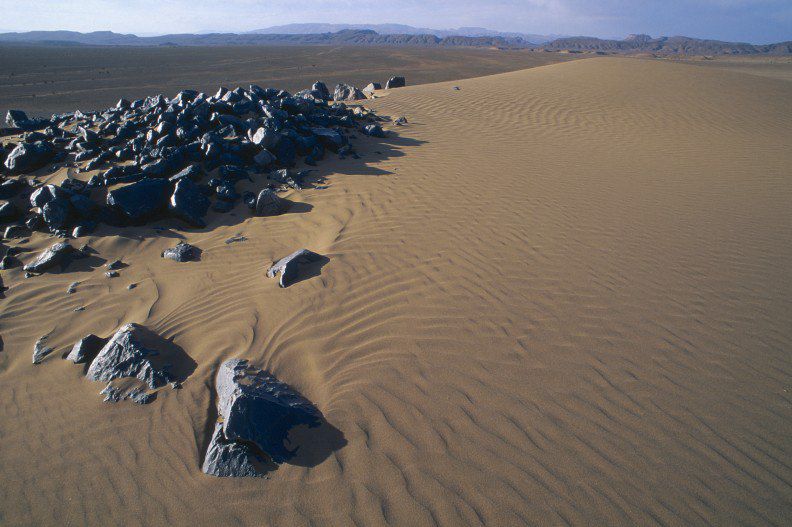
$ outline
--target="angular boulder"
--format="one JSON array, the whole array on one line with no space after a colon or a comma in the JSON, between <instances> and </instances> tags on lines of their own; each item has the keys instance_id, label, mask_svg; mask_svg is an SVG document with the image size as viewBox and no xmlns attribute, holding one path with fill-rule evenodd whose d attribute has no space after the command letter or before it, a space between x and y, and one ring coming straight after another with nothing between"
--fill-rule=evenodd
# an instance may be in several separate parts
<instances>
[{"instance_id":1,"label":"angular boulder","mask_svg":"<svg viewBox=\"0 0 792 527\"><path fill-rule=\"evenodd\" d=\"M47 164L55 155L55 151L50 144L42 141L31 143L19 143L8 156L5 161L5 167L13 172L20 173L24 173L31 172L40 168Z\"/></svg>"},{"instance_id":2,"label":"angular boulder","mask_svg":"<svg viewBox=\"0 0 792 527\"><path fill-rule=\"evenodd\" d=\"M382 88L381 84L380 83L372 82L362 89L363 93L368 94L372 94L377 90L381 90Z\"/></svg>"},{"instance_id":3,"label":"angular boulder","mask_svg":"<svg viewBox=\"0 0 792 527\"><path fill-rule=\"evenodd\" d=\"M321 413L307 400L287 385L268 373L250 366L247 360L231 359L222 364L216 378L216 386L218 405L218 420L202 466L203 472L214 476L231 477L260 476L265 475L256 467L268 461L283 463L293 457L296 451L286 447L285 443L292 428L301 424L312 428L321 425Z\"/></svg>"},{"instance_id":4,"label":"angular boulder","mask_svg":"<svg viewBox=\"0 0 792 527\"><path fill-rule=\"evenodd\" d=\"M153 335L142 326L134 323L123 325L98 352L89 367L86 375L89 380L109 382L115 379L127 377L136 378L143 382L151 389L159 388L172 380L168 370L168 365L163 362L159 350L152 348L156 343Z\"/></svg>"},{"instance_id":5,"label":"angular boulder","mask_svg":"<svg viewBox=\"0 0 792 527\"><path fill-rule=\"evenodd\" d=\"M85 363L93 360L98 353L107 342L107 339L99 337L93 334L89 334L81 339L75 344L66 358L76 364Z\"/></svg>"},{"instance_id":6,"label":"angular boulder","mask_svg":"<svg viewBox=\"0 0 792 527\"><path fill-rule=\"evenodd\" d=\"M53 245L44 251L32 262L24 266L24 271L35 273L41 273L57 266L65 267L69 262L76 251L72 246L65 242L60 242Z\"/></svg>"},{"instance_id":7,"label":"angular boulder","mask_svg":"<svg viewBox=\"0 0 792 527\"><path fill-rule=\"evenodd\" d=\"M287 287L299 278L300 268L304 265L320 261L325 257L306 249L301 249L275 262L267 271L267 277L273 278L280 273L279 285L283 288Z\"/></svg>"},{"instance_id":8,"label":"angular boulder","mask_svg":"<svg viewBox=\"0 0 792 527\"><path fill-rule=\"evenodd\" d=\"M187 178L184 178L176 182L175 188L169 202L168 207L171 214L192 226L201 228L205 226L204 218L208 211L210 205L210 201L193 181Z\"/></svg>"},{"instance_id":9,"label":"angular boulder","mask_svg":"<svg viewBox=\"0 0 792 527\"><path fill-rule=\"evenodd\" d=\"M320 98L325 101L330 99L330 94L326 84L320 81L316 81L312 86L311 90L317 92Z\"/></svg>"},{"instance_id":10,"label":"angular boulder","mask_svg":"<svg viewBox=\"0 0 792 527\"><path fill-rule=\"evenodd\" d=\"M338 101L352 101L366 99L365 94L353 86L341 83L336 86L334 91L333 100Z\"/></svg>"},{"instance_id":11,"label":"angular boulder","mask_svg":"<svg viewBox=\"0 0 792 527\"><path fill-rule=\"evenodd\" d=\"M176 246L165 250L161 255L164 258L173 260L179 262L196 261L200 260L201 250L198 248L180 241Z\"/></svg>"},{"instance_id":12,"label":"angular boulder","mask_svg":"<svg viewBox=\"0 0 792 527\"><path fill-rule=\"evenodd\" d=\"M287 208L287 203L282 199L278 197L274 190L270 189L263 189L258 195L256 199L255 208L256 215L261 216L270 216L279 215L285 212Z\"/></svg>"},{"instance_id":13,"label":"angular boulder","mask_svg":"<svg viewBox=\"0 0 792 527\"><path fill-rule=\"evenodd\" d=\"M386 89L400 88L406 86L406 82L404 77L400 76L394 76L389 79L386 84Z\"/></svg>"},{"instance_id":14,"label":"angular boulder","mask_svg":"<svg viewBox=\"0 0 792 527\"><path fill-rule=\"evenodd\" d=\"M171 194L172 183L166 179L157 178L155 179L145 179L108 192L107 197L107 205L121 213L126 220L134 224L139 224L155 218L166 210L169 198Z\"/></svg>"}]
</instances>

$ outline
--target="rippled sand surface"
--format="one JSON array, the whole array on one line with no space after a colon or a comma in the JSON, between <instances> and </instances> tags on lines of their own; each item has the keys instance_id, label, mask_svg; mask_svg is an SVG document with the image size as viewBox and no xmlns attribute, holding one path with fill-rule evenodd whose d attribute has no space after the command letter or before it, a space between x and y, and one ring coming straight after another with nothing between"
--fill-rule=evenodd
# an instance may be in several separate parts
<instances>
[{"instance_id":1,"label":"rippled sand surface","mask_svg":"<svg viewBox=\"0 0 792 527\"><path fill-rule=\"evenodd\" d=\"M593 58L493 76L397 89L368 104L380 113L410 120L387 140L359 139L362 160L331 161L318 167L329 188L304 190L288 197L302 204L279 218L250 218L242 205L231 215L216 215L205 230L101 230L86 240L100 255L65 271L24 280L18 270L3 272L0 327L0 522L4 525L516 525L520 524L625 525L789 525L792 520L792 120L792 81L694 65L620 58ZM244 356L292 385L317 405L330 425L320 432L293 431L301 454L262 479L218 479L201 474L200 464L212 425L213 379L221 360ZM180 346L198 365L181 390L165 391L149 406L102 403L97 384L59 356L88 331L106 336L126 321L142 323ZM318 274L283 290L264 276L270 262L303 246L330 257ZM180 264L159 258L180 237L203 248L202 262ZM46 332L57 351L38 366L30 365L33 343ZM108 280L97 264L120 257L130 265ZM23 247L40 250L52 241L38 235ZM72 281L81 281L74 295L65 294ZM236 233L248 241L225 244Z\"/></svg>"}]
</instances>

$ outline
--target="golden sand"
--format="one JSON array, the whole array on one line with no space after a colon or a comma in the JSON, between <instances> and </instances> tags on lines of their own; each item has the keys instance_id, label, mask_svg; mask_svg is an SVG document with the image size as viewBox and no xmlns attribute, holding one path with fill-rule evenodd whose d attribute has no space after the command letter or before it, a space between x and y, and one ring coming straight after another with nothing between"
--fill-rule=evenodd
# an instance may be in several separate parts
<instances>
[{"instance_id":1,"label":"golden sand","mask_svg":"<svg viewBox=\"0 0 792 527\"><path fill-rule=\"evenodd\" d=\"M564 525L788 525L792 517L792 274L792 81L688 64L621 58L594 58L499 75L394 90L369 105L380 113L410 120L387 140L360 139L362 160L329 161L318 168L330 187L292 193L298 211L274 218L251 218L241 204L232 215L212 215L209 228L200 231L102 230L85 239L106 261L121 258L130 265L112 280L85 261L66 271L23 280L20 269L2 272L8 290L1 302L0 411L0 522L4 525ZM306 451L265 479L217 479L199 471L211 424L214 374L222 360L241 356L272 372L313 400L336 431L294 433ZM59 356L89 331L106 337L126 321L142 323L181 346L198 365L181 390L165 391L149 406L102 403L99 384ZM319 275L282 290L264 274L271 262L303 246L331 258ZM202 262L178 264L159 255L181 237L203 249ZM38 366L30 365L33 343L46 332L57 351ZM25 247L40 250L54 241L38 234ZM74 295L65 294L72 281L81 281ZM248 241L225 244L236 233Z\"/></svg>"}]
</instances>

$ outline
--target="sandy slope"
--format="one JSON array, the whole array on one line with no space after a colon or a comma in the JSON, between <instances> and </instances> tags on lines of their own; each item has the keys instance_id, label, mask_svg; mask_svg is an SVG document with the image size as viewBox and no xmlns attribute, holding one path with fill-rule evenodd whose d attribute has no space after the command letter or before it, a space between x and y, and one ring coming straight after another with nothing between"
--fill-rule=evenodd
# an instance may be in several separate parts
<instances>
[{"instance_id":1,"label":"sandy slope","mask_svg":"<svg viewBox=\"0 0 792 527\"><path fill-rule=\"evenodd\" d=\"M303 212L267 219L219 216L205 232L103 232L87 240L107 259L123 256L130 266L112 281L86 264L74 272L23 280L14 272L3 272L10 289L0 303L5 349L0 354L0 524L32 524L457 525L463 524L788 525L792 519L792 356L792 172L792 82L682 64L614 58L597 58L478 79L404 88L371 104L383 114L407 116L411 123L383 145L367 141L363 160L321 166L330 188L299 192ZM266 480L220 480L200 474L199 465L207 437L213 373L221 360L241 355L275 372L318 404L330 424L317 435L294 434L304 451L294 464L282 466ZM29 361L34 340L50 330L60 352L88 331L107 334L128 320L144 323L179 344L198 365L182 390L165 392L150 406L102 404L99 385L81 378L81 369L54 356L35 368ZM330 256L320 275L283 290L263 276L269 261L304 246ZM159 252L181 235L205 249L203 262L182 265L160 259ZM250 240L226 246L223 240L238 232ZM77 294L66 296L66 286L82 279ZM44 247L50 240L36 238L28 246Z\"/></svg>"}]
</instances>

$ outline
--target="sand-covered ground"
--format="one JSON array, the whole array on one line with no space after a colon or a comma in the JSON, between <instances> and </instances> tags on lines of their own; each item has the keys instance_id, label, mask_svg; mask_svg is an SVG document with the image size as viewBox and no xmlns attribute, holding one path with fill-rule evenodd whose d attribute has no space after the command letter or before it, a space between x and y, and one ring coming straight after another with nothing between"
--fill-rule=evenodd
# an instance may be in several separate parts
<instances>
[{"instance_id":1,"label":"sand-covered ground","mask_svg":"<svg viewBox=\"0 0 792 527\"><path fill-rule=\"evenodd\" d=\"M307 88L317 79L325 81L332 88L338 82L351 83L362 88L372 81L383 83L393 75L402 75L412 85L488 75L577 59L582 55L482 48L446 48L339 46L233 46L199 47L51 46L10 45L0 43L0 115L10 109L22 109L33 115L39 116L76 110L89 111L113 106L122 97L131 100L159 93L171 96L186 88L214 93L221 84L232 88L254 84L295 91Z\"/></svg>"},{"instance_id":2,"label":"sand-covered ground","mask_svg":"<svg viewBox=\"0 0 792 527\"><path fill-rule=\"evenodd\" d=\"M367 104L382 114L409 119L389 140L362 142L363 159L326 162L318 168L330 187L296 192L289 197L304 204L280 218L249 218L242 204L234 216L216 215L204 230L104 229L85 239L101 256L62 272L23 280L19 270L5 271L0 323L0 522L4 525L790 525L792 511L792 81L688 64L605 56L480 78L402 88ZM213 376L221 360L239 356L271 371L315 402L329 423L319 434L294 433L302 454L262 479L217 479L199 469L211 426ZM165 391L150 405L103 403L81 369L59 355L89 331L106 337L124 322L138 322L171 339L197 363L181 390ZM320 274L282 290L264 275L270 262L303 246L330 257ZM204 249L202 262L179 264L159 257L179 237ZM46 332L58 350L39 366L30 365L33 343ZM122 256L130 266L110 281L95 265ZM24 247L38 250L52 242L39 234ZM244 243L223 243L236 233L248 237ZM81 281L74 295L65 294L72 281Z\"/></svg>"}]
</instances>

